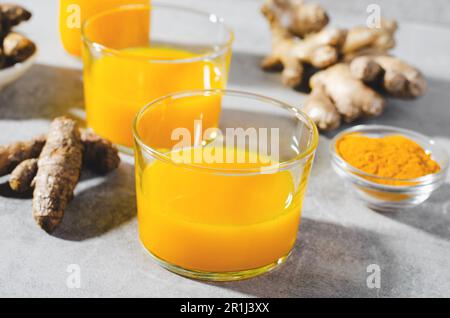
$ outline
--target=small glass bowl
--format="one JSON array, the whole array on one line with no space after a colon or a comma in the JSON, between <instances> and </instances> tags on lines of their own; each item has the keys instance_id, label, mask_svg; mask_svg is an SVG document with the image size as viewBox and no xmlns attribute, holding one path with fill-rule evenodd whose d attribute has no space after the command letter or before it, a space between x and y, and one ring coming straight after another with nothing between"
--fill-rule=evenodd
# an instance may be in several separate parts
<instances>
[{"instance_id":1,"label":"small glass bowl","mask_svg":"<svg viewBox=\"0 0 450 318\"><path fill-rule=\"evenodd\" d=\"M431 193L440 187L445 181L448 169L449 159L447 152L433 140L426 136L412 131L391 126L373 125L361 125L346 130L336 136L332 141L330 146L331 160L332 166L338 175L348 182L353 185L357 197L363 201L369 208L379 211L394 211L401 209L414 207L424 202L430 197ZM336 151L336 142L345 135L355 133L370 137L382 137L388 135L402 135L416 142L428 152L431 153L432 158L440 165L441 169L438 173L432 174L416 179L394 179L381 177L364 172L348 164Z\"/></svg>"}]
</instances>

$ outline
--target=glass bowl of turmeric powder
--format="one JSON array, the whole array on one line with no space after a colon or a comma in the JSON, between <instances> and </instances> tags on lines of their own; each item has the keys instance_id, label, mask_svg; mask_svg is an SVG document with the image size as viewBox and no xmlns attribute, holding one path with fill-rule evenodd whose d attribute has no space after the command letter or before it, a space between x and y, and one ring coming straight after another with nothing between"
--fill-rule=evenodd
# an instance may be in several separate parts
<instances>
[{"instance_id":1,"label":"glass bowl of turmeric powder","mask_svg":"<svg viewBox=\"0 0 450 318\"><path fill-rule=\"evenodd\" d=\"M369 207L378 211L395 211L416 206L427 200L433 192L444 183L448 169L449 159L446 150L429 137L413 131L390 126L374 125L361 125L346 130L339 134L332 140L330 148L332 165L337 174L347 181L354 187L356 195Z\"/></svg>"}]
</instances>

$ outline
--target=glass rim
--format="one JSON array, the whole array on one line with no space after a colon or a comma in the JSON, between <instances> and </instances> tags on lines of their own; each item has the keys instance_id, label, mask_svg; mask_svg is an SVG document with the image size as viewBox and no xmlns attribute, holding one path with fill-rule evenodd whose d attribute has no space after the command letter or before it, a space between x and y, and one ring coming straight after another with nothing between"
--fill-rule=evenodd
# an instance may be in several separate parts
<instances>
[{"instance_id":1,"label":"glass rim","mask_svg":"<svg viewBox=\"0 0 450 318\"><path fill-rule=\"evenodd\" d=\"M271 168L279 171L288 169L298 164L304 159L309 157L314 154L317 149L319 142L319 132L317 127L313 120L307 115L296 107L277 99L254 93L236 90L218 89L209 89L201 90L190 90L172 93L161 97L149 103L138 111L133 121L132 130L135 142L147 152L158 160L166 162L183 167L199 170L215 172L227 174L240 173L254 173L261 174L263 170L270 173ZM311 134L310 143L307 149L289 160L282 161L272 166L241 168L220 168L208 167L200 164L182 163L177 163L168 155L146 144L142 139L138 131L138 125L145 112L162 101L171 98L178 97L182 98L201 94L218 94L260 100L269 103L274 107L283 109L287 111L298 121L306 122L310 127Z\"/></svg>"},{"instance_id":2,"label":"glass rim","mask_svg":"<svg viewBox=\"0 0 450 318\"><path fill-rule=\"evenodd\" d=\"M81 30L81 34L82 42L90 47L94 47L104 53L126 59L145 61L151 63L173 64L188 63L196 62L216 58L224 55L231 50L235 37L233 29L225 23L225 19L213 13L177 5L158 3L160 2L152 3L150 5L140 4L121 5L98 13L91 16L82 23ZM202 54L197 54L193 57L177 59L155 59L138 56L125 55L122 50L109 47L91 39L86 34L86 30L90 23L110 14L126 10L135 10L150 9L154 7L159 8L173 10L180 12L195 14L203 17L209 20L211 24L219 24L223 26L227 33L227 39L225 43L218 45L211 45L213 51Z\"/></svg>"},{"instance_id":3,"label":"glass rim","mask_svg":"<svg viewBox=\"0 0 450 318\"><path fill-rule=\"evenodd\" d=\"M449 165L449 157L447 152L433 139L423 134L407 129L384 125L358 125L343 131L336 135L330 142L330 151L332 159L339 168L351 174L356 178L370 184L378 189L387 189L400 191L423 187L440 181L447 173ZM336 144L342 137L350 134L359 133L363 134L371 130L375 130L377 129L389 131L390 130L398 134L402 134L416 142L417 139L426 140L427 143L443 151L444 159L443 164L439 163L441 167L440 171L417 178L407 179L384 177L365 172L351 165L342 158L336 150ZM367 178L382 182L393 182L408 183L405 185L392 185L380 183L365 179Z\"/></svg>"}]
</instances>

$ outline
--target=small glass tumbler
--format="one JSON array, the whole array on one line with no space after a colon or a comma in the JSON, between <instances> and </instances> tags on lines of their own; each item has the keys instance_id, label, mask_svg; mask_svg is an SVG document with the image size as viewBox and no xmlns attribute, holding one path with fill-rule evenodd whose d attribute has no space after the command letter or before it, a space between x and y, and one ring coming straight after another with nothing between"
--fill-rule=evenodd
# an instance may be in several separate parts
<instances>
[{"instance_id":1,"label":"small glass tumbler","mask_svg":"<svg viewBox=\"0 0 450 318\"><path fill-rule=\"evenodd\" d=\"M134 123L136 181L140 240L157 262L167 269L181 275L201 280L228 281L248 278L262 274L275 268L286 260L296 242L303 201L318 141L318 131L313 122L295 107L267 97L244 92L217 90L202 90L171 94L154 101L139 112ZM183 115L189 109L191 122L186 121Z\"/></svg>"},{"instance_id":2,"label":"small glass tumbler","mask_svg":"<svg viewBox=\"0 0 450 318\"><path fill-rule=\"evenodd\" d=\"M149 5L151 1L149 0L59 0L59 28L61 41L66 52L76 57L81 57L82 46L81 42L81 28L83 21L93 15L112 8L125 5L136 4Z\"/></svg>"},{"instance_id":3,"label":"small glass tumbler","mask_svg":"<svg viewBox=\"0 0 450 318\"><path fill-rule=\"evenodd\" d=\"M157 98L174 92L195 89L222 89L226 86L231 56L231 46L234 38L233 33L218 16L190 9L166 5L127 5L101 12L87 19L82 27L84 72L84 85L87 120L87 125L98 134L109 139L119 146L123 151L131 153L133 145L132 126L133 118L142 106ZM181 114L188 118L190 114Z\"/></svg>"}]
</instances>

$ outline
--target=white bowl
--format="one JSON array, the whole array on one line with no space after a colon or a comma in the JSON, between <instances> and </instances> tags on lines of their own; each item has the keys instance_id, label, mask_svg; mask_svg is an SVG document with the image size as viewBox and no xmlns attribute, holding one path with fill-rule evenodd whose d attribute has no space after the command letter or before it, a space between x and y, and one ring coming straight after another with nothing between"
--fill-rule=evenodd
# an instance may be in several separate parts
<instances>
[{"instance_id":1,"label":"white bowl","mask_svg":"<svg viewBox=\"0 0 450 318\"><path fill-rule=\"evenodd\" d=\"M0 70L0 90L16 81L26 73L31 67L35 63L38 53L37 49L36 52L25 61L14 65L4 69Z\"/></svg>"}]
</instances>

